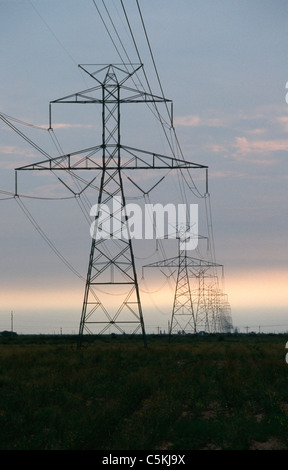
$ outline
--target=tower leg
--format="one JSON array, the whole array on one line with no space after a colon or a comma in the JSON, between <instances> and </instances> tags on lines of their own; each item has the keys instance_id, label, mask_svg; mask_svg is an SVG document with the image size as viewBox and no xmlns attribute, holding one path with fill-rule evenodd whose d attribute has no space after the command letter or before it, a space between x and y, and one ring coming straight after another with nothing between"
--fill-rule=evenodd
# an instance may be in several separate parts
<instances>
[{"instance_id":1,"label":"tower leg","mask_svg":"<svg viewBox=\"0 0 288 470\"><path fill-rule=\"evenodd\" d=\"M135 334L141 329L145 347L147 346L146 337L133 250L132 243L129 233L129 223L125 207L125 199L121 174L120 170L104 171L102 177L95 219L91 229L93 238L91 248L79 332L79 338L78 345L81 346L84 333L99 335L105 333Z\"/></svg>"}]
</instances>

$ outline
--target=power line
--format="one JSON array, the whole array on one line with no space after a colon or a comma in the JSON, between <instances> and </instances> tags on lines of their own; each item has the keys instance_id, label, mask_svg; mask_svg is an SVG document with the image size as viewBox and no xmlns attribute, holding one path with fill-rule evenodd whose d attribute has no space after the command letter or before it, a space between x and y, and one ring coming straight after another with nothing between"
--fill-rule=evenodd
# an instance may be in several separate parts
<instances>
[{"instance_id":1,"label":"power line","mask_svg":"<svg viewBox=\"0 0 288 470\"><path fill-rule=\"evenodd\" d=\"M29 220L40 235L53 251L57 256L76 276L82 280L85 280L83 276L80 274L78 272L70 263L60 252L52 242L41 228L23 202L19 198L15 198L16 201L19 206Z\"/></svg>"},{"instance_id":2,"label":"power line","mask_svg":"<svg viewBox=\"0 0 288 470\"><path fill-rule=\"evenodd\" d=\"M45 156L49 160L53 159L47 152L38 146L35 142L30 139L15 126L10 122L11 120L20 124L38 129L45 130L48 132L58 151L60 155L64 153L58 140L53 129L53 128L46 129L20 120L3 113L0 113L0 118L6 124L22 138L39 152ZM87 185L87 181L79 176L72 173L68 170L65 170L67 174L69 174L76 184L80 181L86 185ZM80 193L77 194L73 193L76 199L80 207L80 197L76 197L80 195ZM64 198L47 198L33 197L36 199L66 199ZM56 175L57 179L63 184L63 181ZM81 209L85 216L85 209L83 212L83 204ZM59 166L61 166L61 162L58 162ZM80 192L80 187L78 184L78 188ZM2 200L9 199L7 198L3 198ZM51 173L55 175L55 171ZM24 195L21 197L29 197ZM83 197L87 199L86 195ZM10 192L9 195L13 195Z\"/></svg>"},{"instance_id":3,"label":"power line","mask_svg":"<svg viewBox=\"0 0 288 470\"><path fill-rule=\"evenodd\" d=\"M162 84L160 78L160 76L157 69L156 64L150 43L144 21L143 17L138 0L136 0L137 5L142 25L145 35L150 53L155 72L160 88L163 98L164 96L164 92ZM171 116L166 102L166 108L169 119L171 124L171 128L173 132L181 157L184 158L179 142L173 123L172 114ZM189 170L188 169L188 173L193 183L194 187L194 188L198 193L200 197L203 197L198 190L190 174ZM186 180L185 180L190 190L193 192L191 188L188 184ZM182 175L184 171L180 170Z\"/></svg>"},{"instance_id":4,"label":"power line","mask_svg":"<svg viewBox=\"0 0 288 470\"><path fill-rule=\"evenodd\" d=\"M150 53L154 67L155 71L157 77L161 92L162 92L162 96L164 99L164 93L160 78L156 65L148 36L146 28L144 22L142 14L138 0L136 0L137 5L143 28L147 42ZM166 108L168 116L169 116L171 124L172 126L172 117L170 113L166 102L165 104ZM122 2L122 0L121 0L121 4Z\"/></svg>"},{"instance_id":5,"label":"power line","mask_svg":"<svg viewBox=\"0 0 288 470\"><path fill-rule=\"evenodd\" d=\"M152 50L144 20L138 0L136 0L139 14L153 64L162 95L164 98L164 92ZM121 0L121 4L134 46L140 63L142 63L142 59L136 41L123 1ZM188 170L188 175L191 181L193 187L189 184L183 171L180 169L181 176L191 192L198 197L202 198L204 197L197 188L189 171ZM107 13L113 28L128 59L131 61L123 44L110 14L103 0L102 2ZM165 103L171 126L176 142L182 158L184 158L176 133L176 131L173 125L172 115L170 113L166 103ZM165 130L164 124L156 103L153 103L157 112L159 120L162 126L165 135L174 156L175 156L175 152ZM213 236L211 210L211 206L207 212L207 202L205 200L207 223L210 235ZM99 9L93 0L93 2L108 33L119 55L121 60L123 60L107 26L105 22L104 18L101 14ZM179 188L182 195L182 199L187 201L187 197L185 193L185 189L178 172L177 173ZM151 87L147 76L145 70L143 70L147 85L151 94L152 94ZM210 247L214 251L214 240L211 240ZM212 251L211 259L215 259L215 253ZM210 195L205 194L205 199Z\"/></svg>"},{"instance_id":6,"label":"power line","mask_svg":"<svg viewBox=\"0 0 288 470\"><path fill-rule=\"evenodd\" d=\"M115 42L105 21L104 17L101 13L99 8L96 4L94 0L92 0L95 7L106 30L114 46L119 57L127 71L128 71L127 67L119 50ZM114 30L122 48L130 65L133 64L124 45L121 39L114 22L104 1L102 0L103 5ZM142 62L136 42L124 7L122 3L126 21L128 24L131 37L132 37L132 41L137 52L139 62L142 64ZM163 119L160 115L159 111L155 102L153 104L156 111L157 117L163 126ZM144 68L143 70L144 75L151 94L152 92L148 82L148 79L145 73ZM142 87L140 76L136 73L134 73ZM139 90L135 82L133 77L132 77L135 87ZM150 107L149 103L146 104L150 109L154 115L153 111Z\"/></svg>"},{"instance_id":7,"label":"power line","mask_svg":"<svg viewBox=\"0 0 288 470\"><path fill-rule=\"evenodd\" d=\"M163 88L157 68L148 35L141 9L138 0L136 0L137 5L142 25L145 35L150 53L152 61L163 98L165 96ZM190 191L196 196L202 198L204 197L199 191L190 173L189 169L187 169L188 175L191 181L193 188L189 184L182 169L180 169L181 176L182 176ZM122 0L121 3L129 28L140 62L142 62L140 55L133 32ZM179 150L182 158L184 158L173 123L172 117L167 106L167 103L165 103L167 112L171 123L171 127ZM210 201L209 202L209 211L206 210L207 224L209 228L211 236L213 237L212 219ZM185 194L185 190L177 172L180 191L184 200L186 199L187 204L187 198ZM166 133L164 126L162 126L166 137L172 150L173 155L175 156L175 152L171 145ZM211 242L211 247L214 251L214 238ZM151 89L146 75L145 75L147 83L151 92ZM215 253L213 250L212 254L212 258L215 259ZM206 197L210 196L206 194L205 201L206 205ZM160 117L160 121L162 124L162 120ZM157 107L156 102L154 107Z\"/></svg>"},{"instance_id":8,"label":"power line","mask_svg":"<svg viewBox=\"0 0 288 470\"><path fill-rule=\"evenodd\" d=\"M132 29L129 19L122 0L121 1L122 9L131 35L134 46L136 50L139 62L142 63L142 60L140 54ZM94 5L96 8L101 20L102 21L109 36L122 62L124 62L122 57L119 51L105 22L104 18L96 4L94 0L92 0ZM102 2L114 29L116 32L117 36L129 62L132 63L116 29L110 14L103 0ZM158 109L157 105L154 100L153 104L156 110L158 116L159 122L160 122L171 149L171 145L166 133L163 122L162 118ZM144 68L143 72L150 94L153 96L152 90L147 76ZM164 257L165 255L164 247L159 243L160 248L163 252ZM174 156L174 153L172 148L172 152ZM137 76L138 80L140 78Z\"/></svg>"},{"instance_id":9,"label":"power line","mask_svg":"<svg viewBox=\"0 0 288 470\"><path fill-rule=\"evenodd\" d=\"M3 113L0 113L0 119L1 119L11 128L19 135L39 152L46 157L46 158L51 159L51 156L45 151L41 148L24 134L15 126L7 119Z\"/></svg>"},{"instance_id":10,"label":"power line","mask_svg":"<svg viewBox=\"0 0 288 470\"><path fill-rule=\"evenodd\" d=\"M65 47L63 44L56 35L52 29L49 25L45 20L33 3L32 0L27 0L30 4L31 6L34 10L41 20L45 25L53 36L60 46L65 52L73 62L73 63L77 65L77 64L74 58Z\"/></svg>"},{"instance_id":11,"label":"power line","mask_svg":"<svg viewBox=\"0 0 288 470\"><path fill-rule=\"evenodd\" d=\"M61 146L52 128L47 129L29 124L11 117L2 113L0 116L1 119L38 151L51 161L50 155L33 142L8 121L9 119L23 125L50 131L49 133L58 151L63 153ZM61 260L79 277L83 278L57 249L37 223L23 203L18 197L16 200L19 205L36 229ZM138 10L155 71L162 95L164 99L164 92L148 36L143 17L138 0L136 0ZM102 1L106 12L122 48L131 65L131 61L111 16L103 0ZM140 63L142 63L139 50L132 29L129 19L122 0L121 4ZM95 1L93 0L94 5L122 62L124 62L116 43L113 38ZM43 18L33 4L31 0L28 1L60 45L75 63L74 59L69 53ZM156 102L153 104L157 112L159 120L173 154L175 157L175 150L172 143L168 137L164 123L167 124L159 113ZM198 197L203 197L198 190L188 169L187 171L193 185L191 187L184 174L183 170L179 168L184 181L190 190L196 195L194 191L198 192ZM182 157L184 156L181 150L173 123L172 115L169 111L166 101L165 103L170 122L169 129L173 132L177 145ZM208 230L210 230L210 237L212 226L211 209L210 204L206 213L208 218ZM183 182L181 181L177 172L182 199L187 198ZM77 185L81 181L82 183L85 181L74 174L66 170ZM75 195L67 199L75 198L76 195L80 196L80 192L78 194L73 191L59 178L57 179L66 186ZM80 201L84 206L80 207L83 213L85 208L81 198L77 198L77 201L80 206ZM146 74L144 70L144 75L149 89L152 94L151 88ZM214 241L212 232L211 246L213 250L212 256L214 257ZM35 197L35 199L63 199L65 198L47 198ZM13 198L7 193L7 198L3 198L2 200ZM22 195L21 197L34 197L32 196L26 196ZM87 195L83 193L85 199Z\"/></svg>"},{"instance_id":12,"label":"power line","mask_svg":"<svg viewBox=\"0 0 288 470\"><path fill-rule=\"evenodd\" d=\"M140 54L132 29L127 13L122 0L121 1L122 8L127 22L127 23L133 42L135 48L137 53L138 58L141 64L142 62L143 64ZM167 135L163 121L163 119L159 111L156 103L154 101L154 106L156 110L160 124L161 124L163 131L165 135L170 148L174 156L174 153L173 148L169 139ZM145 70L144 68L143 71L145 78L150 94L152 94L152 90ZM163 99L164 98L164 94L162 94ZM170 124L169 127L170 129Z\"/></svg>"},{"instance_id":13,"label":"power line","mask_svg":"<svg viewBox=\"0 0 288 470\"><path fill-rule=\"evenodd\" d=\"M38 126L24 121L14 117L8 115L2 112L3 113L0 113L4 118L9 119L9 121L13 121L25 126L41 130L47 131L48 129L42 126Z\"/></svg>"}]
</instances>

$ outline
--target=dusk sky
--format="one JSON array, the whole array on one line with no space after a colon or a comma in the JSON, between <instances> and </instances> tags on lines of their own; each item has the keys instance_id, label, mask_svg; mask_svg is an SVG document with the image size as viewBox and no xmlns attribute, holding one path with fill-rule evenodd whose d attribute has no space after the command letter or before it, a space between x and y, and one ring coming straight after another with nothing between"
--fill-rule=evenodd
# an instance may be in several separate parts
<instances>
[{"instance_id":1,"label":"dusk sky","mask_svg":"<svg viewBox=\"0 0 288 470\"><path fill-rule=\"evenodd\" d=\"M288 105L285 99L288 89L287 47L288 41L288 3L282 0L140 0L140 4L155 62L165 96L173 101L174 125L185 160L209 166L209 187L216 259L225 268L225 288L231 307L233 325L243 331L288 331L288 306L287 193ZM101 108L96 106L61 106L53 111L53 133L47 130L49 102L93 86L95 82L79 68L77 64L100 64L121 63L115 43L127 61L119 37L132 63L140 63L120 2L116 0L81 0L0 0L0 59L0 113L53 158L59 156L59 145L66 153L101 144ZM85 284L55 253L40 234L40 228L73 268L85 278L87 270L91 240L88 220L82 213L80 203L52 174L27 173L18 175L19 200L14 199L14 169L44 159L42 154L0 120L0 209L1 213L0 330L10 329L10 313L14 313L14 330L19 333L78 332ZM164 274L154 270L141 279L141 264L148 263L138 240L135 247L139 272L140 290L143 296L143 313L148 332L166 329L170 318L174 291ZM151 111L133 104L123 110L122 138L126 145L169 155L170 151L159 123ZM140 19L135 0L123 0L146 73L154 95L162 94ZM158 195L170 202L177 201L168 176L153 192L154 203ZM134 177L146 190L161 178L149 173ZM205 193L204 174L197 170L190 172L200 193ZM205 203L190 192L188 201L199 205L199 217L205 219ZM169 240L165 246L168 257L177 255L177 243ZM89 188L90 205L97 203L97 193ZM99 11L109 28L114 45L103 24ZM22 207L27 209L36 224L32 225ZM156 247L154 242L146 249L152 253ZM116 28L111 25L105 5ZM141 196L134 186L134 196ZM133 195L131 184L127 195Z\"/></svg>"}]
</instances>

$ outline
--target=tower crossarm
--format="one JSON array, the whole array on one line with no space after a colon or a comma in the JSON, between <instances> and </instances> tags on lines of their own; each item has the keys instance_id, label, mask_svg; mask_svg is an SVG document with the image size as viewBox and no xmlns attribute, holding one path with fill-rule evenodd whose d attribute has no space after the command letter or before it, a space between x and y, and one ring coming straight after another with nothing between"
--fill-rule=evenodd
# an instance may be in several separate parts
<instances>
[{"instance_id":1,"label":"tower crossarm","mask_svg":"<svg viewBox=\"0 0 288 470\"><path fill-rule=\"evenodd\" d=\"M154 95L138 88L132 88L123 84L128 80L142 68L144 64L139 64L135 67L136 64L123 64L123 66L109 64L102 67L93 72L90 72L89 68L93 67L92 71L97 64L85 64L78 66L99 84L82 91L70 94L61 98L50 101L50 105L58 103L68 103L81 104L94 103L107 104L115 102L116 103L136 103L147 102L156 103L171 102L173 101L162 96ZM121 87L122 94L121 99L117 93L117 89ZM103 90L107 93L104 97ZM131 72L127 69L132 67Z\"/></svg>"},{"instance_id":2,"label":"tower crossarm","mask_svg":"<svg viewBox=\"0 0 288 470\"><path fill-rule=\"evenodd\" d=\"M209 261L186 256L185 259L187 268L199 267L201 268L222 267L222 265L215 263L209 262ZM170 258L156 262L145 265L143 268L156 267L178 267L179 265L179 256L175 256L177 257Z\"/></svg>"},{"instance_id":3,"label":"tower crossarm","mask_svg":"<svg viewBox=\"0 0 288 470\"><path fill-rule=\"evenodd\" d=\"M178 267L179 265L179 256L175 256L177 257L170 258L156 262L148 264L143 266L143 268L162 267Z\"/></svg>"},{"instance_id":4,"label":"tower crossarm","mask_svg":"<svg viewBox=\"0 0 288 470\"><path fill-rule=\"evenodd\" d=\"M187 267L201 267L205 268L218 267L222 267L223 265L212 262L206 260L194 258L192 257L186 257L187 263Z\"/></svg>"},{"instance_id":5,"label":"tower crossarm","mask_svg":"<svg viewBox=\"0 0 288 470\"><path fill-rule=\"evenodd\" d=\"M125 95L119 99L115 96L114 91L116 90L115 85L110 86L106 85L105 89L109 92L109 97L104 100L101 95L103 86L98 86L89 88L66 96L61 98L50 101L50 105L58 103L73 104L93 104L97 103L102 104L105 102L105 104L118 103L155 103L172 102L172 100L155 95L139 90L128 87L122 86L121 90L125 92ZM99 97L97 95L99 91Z\"/></svg>"},{"instance_id":6,"label":"tower crossarm","mask_svg":"<svg viewBox=\"0 0 288 470\"><path fill-rule=\"evenodd\" d=\"M105 170L121 169L126 170L163 169L204 169L208 167L206 166L185 160L179 159L156 153L154 153L131 147L120 145L119 147L121 154L121 165L112 158L109 162L103 161L102 155L103 145L92 147L57 157L44 160L16 168L15 170ZM105 148L109 147L111 151L118 146L114 144L108 145Z\"/></svg>"}]
</instances>

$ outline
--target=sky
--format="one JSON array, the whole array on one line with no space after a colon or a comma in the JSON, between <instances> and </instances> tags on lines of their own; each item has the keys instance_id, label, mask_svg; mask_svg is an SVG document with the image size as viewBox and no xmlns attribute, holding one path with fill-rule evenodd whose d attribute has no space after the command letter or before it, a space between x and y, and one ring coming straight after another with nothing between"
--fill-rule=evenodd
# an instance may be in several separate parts
<instances>
[{"instance_id":1,"label":"sky","mask_svg":"<svg viewBox=\"0 0 288 470\"><path fill-rule=\"evenodd\" d=\"M288 4L282 0L139 0L153 56L151 56L135 0L123 1L152 93L161 97L160 83L166 98L173 100L173 122L185 160L209 166L209 187L216 261L225 267L225 288L231 307L233 325L241 331L269 332L288 331L287 302L288 261L287 242L287 190L288 105L286 101L288 74L287 64ZM120 63L119 50L124 58L119 36L132 63L139 63L139 58L119 1L67 0L0 0L0 113L14 119L11 123L53 157L59 156L59 144L65 153L101 144L101 111L99 107L60 105L53 112L53 133L48 130L49 102L96 85L77 65ZM15 168L43 160L43 155L5 123L0 120L0 209L1 213L0 330L10 329L11 315L13 311L13 329L19 333L74 333L78 331L84 292L84 283L54 252L42 235L46 234L49 240L81 276L86 276L91 242L89 223L73 194L50 173L18 172L19 200L13 199ZM155 253L155 242L148 244L144 257L141 241L136 241L135 248L146 331L167 330L174 293L169 275L154 269L141 276L141 265L150 263ZM133 105L121 113L121 139L127 145L167 155L171 153L159 122L146 106ZM152 193L154 201L179 201L175 183L177 176L167 175ZM160 173L133 174L134 180L146 190L161 178ZM187 189L190 203L199 204L200 231L205 221L205 201ZM193 180L202 195L205 190L204 173L195 169ZM165 243L165 257L177 256L177 244L170 240ZM142 196L131 183L126 192L131 199ZM91 205L97 201L97 192L88 188ZM114 45L98 12L109 26ZM34 226L26 215L33 216ZM164 254L157 251L158 260ZM110 24L107 10L115 28Z\"/></svg>"}]
</instances>

